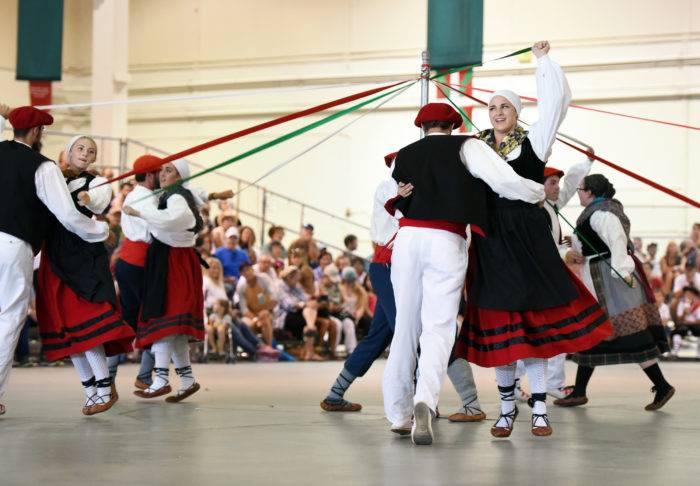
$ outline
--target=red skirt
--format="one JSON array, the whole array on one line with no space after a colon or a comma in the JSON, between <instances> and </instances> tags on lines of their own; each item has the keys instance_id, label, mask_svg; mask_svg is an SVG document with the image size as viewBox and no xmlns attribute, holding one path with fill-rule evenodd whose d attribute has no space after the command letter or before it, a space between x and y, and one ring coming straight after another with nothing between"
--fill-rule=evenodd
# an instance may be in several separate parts
<instances>
[{"instance_id":1,"label":"red skirt","mask_svg":"<svg viewBox=\"0 0 700 486\"><path fill-rule=\"evenodd\" d=\"M107 356L112 356L132 351L134 333L130 326L121 319L119 309L109 302L94 303L80 297L66 284L57 277L52 270L47 252L42 252L41 262L38 275L37 315L43 353L47 360L54 361L89 350L100 344L104 345Z\"/></svg>"},{"instance_id":2,"label":"red skirt","mask_svg":"<svg viewBox=\"0 0 700 486\"><path fill-rule=\"evenodd\" d=\"M202 273L200 261L193 248L182 248L170 247L168 255L167 282L165 310L162 316L145 321L139 320L136 341L136 347L141 348L148 347L154 342L171 335L187 335L196 340L204 340L204 307L202 285Z\"/></svg>"},{"instance_id":3,"label":"red skirt","mask_svg":"<svg viewBox=\"0 0 700 486\"><path fill-rule=\"evenodd\" d=\"M612 326L603 310L581 281L567 268L568 273L579 294L578 298L562 306L534 311L503 311L479 308L468 304L464 321L455 345L455 355L477 365L485 367L503 366L525 358L548 358L564 353L571 353L591 348L612 334Z\"/></svg>"}]
</instances>

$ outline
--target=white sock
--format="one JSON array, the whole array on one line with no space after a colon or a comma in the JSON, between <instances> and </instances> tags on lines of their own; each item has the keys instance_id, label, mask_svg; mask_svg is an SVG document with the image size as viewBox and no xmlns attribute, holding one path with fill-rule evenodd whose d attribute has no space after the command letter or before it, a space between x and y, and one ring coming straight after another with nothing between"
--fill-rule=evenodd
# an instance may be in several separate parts
<instances>
[{"instance_id":1,"label":"white sock","mask_svg":"<svg viewBox=\"0 0 700 486\"><path fill-rule=\"evenodd\" d=\"M148 390L152 392L161 388L169 384L169 367L172 354L173 344L173 336L169 336L153 343L151 347L151 350L155 357L155 365L154 369L155 373L155 377L151 385Z\"/></svg>"},{"instance_id":2,"label":"white sock","mask_svg":"<svg viewBox=\"0 0 700 486\"><path fill-rule=\"evenodd\" d=\"M547 414L546 402L547 366L547 360L540 358L528 358L524 360L526 370L530 383L533 401L533 407L532 411L533 415L543 415ZM532 425L537 426L546 426L547 424L543 418L537 417Z\"/></svg>"},{"instance_id":3,"label":"white sock","mask_svg":"<svg viewBox=\"0 0 700 486\"><path fill-rule=\"evenodd\" d=\"M83 385L86 398L85 406L92 405L95 396L97 392L95 385L95 378L89 363L84 353L79 353L70 355L71 360L78 375Z\"/></svg>"},{"instance_id":4,"label":"white sock","mask_svg":"<svg viewBox=\"0 0 700 486\"><path fill-rule=\"evenodd\" d=\"M99 345L85 352L85 356L89 362L95 376L96 382L97 394L99 399L98 403L107 403L111 398L111 385L112 381L109 373L109 369L105 352L103 345Z\"/></svg>"},{"instance_id":5,"label":"white sock","mask_svg":"<svg viewBox=\"0 0 700 486\"><path fill-rule=\"evenodd\" d=\"M172 358L176 371L180 379L180 391L186 390L192 386L195 382L195 381L192 371L189 353L189 337L182 335L175 336Z\"/></svg>"},{"instance_id":6,"label":"white sock","mask_svg":"<svg viewBox=\"0 0 700 486\"><path fill-rule=\"evenodd\" d=\"M512 413L515 408L514 387L515 389L515 373L516 367L514 363L509 365L501 366L495 368L496 376L496 380L499 388L499 392L501 400L501 414L504 415ZM504 427L512 425L504 419L500 419L496 424L497 427Z\"/></svg>"}]
</instances>

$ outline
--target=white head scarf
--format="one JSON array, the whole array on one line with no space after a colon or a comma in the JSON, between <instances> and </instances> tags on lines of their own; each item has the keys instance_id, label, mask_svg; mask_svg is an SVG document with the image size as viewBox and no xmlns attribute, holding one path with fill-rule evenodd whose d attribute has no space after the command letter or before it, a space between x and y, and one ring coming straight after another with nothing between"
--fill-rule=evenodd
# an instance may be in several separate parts
<instances>
[{"instance_id":1,"label":"white head scarf","mask_svg":"<svg viewBox=\"0 0 700 486\"><path fill-rule=\"evenodd\" d=\"M92 140L90 136L84 135L78 135L71 138L66 145L64 151L66 158L66 162L68 159L69 155L72 148L78 140L83 139L83 138Z\"/></svg>"},{"instance_id":2,"label":"white head scarf","mask_svg":"<svg viewBox=\"0 0 700 486\"><path fill-rule=\"evenodd\" d=\"M190 171L188 163L185 159L179 159L172 161L173 166L174 165L182 179L186 179L190 177Z\"/></svg>"},{"instance_id":3,"label":"white head scarf","mask_svg":"<svg viewBox=\"0 0 700 486\"><path fill-rule=\"evenodd\" d=\"M500 90L493 93L489 99L489 105L495 96L500 96L508 100L514 107L518 116L520 115L522 108L522 104L519 96L514 92L510 90Z\"/></svg>"}]
</instances>

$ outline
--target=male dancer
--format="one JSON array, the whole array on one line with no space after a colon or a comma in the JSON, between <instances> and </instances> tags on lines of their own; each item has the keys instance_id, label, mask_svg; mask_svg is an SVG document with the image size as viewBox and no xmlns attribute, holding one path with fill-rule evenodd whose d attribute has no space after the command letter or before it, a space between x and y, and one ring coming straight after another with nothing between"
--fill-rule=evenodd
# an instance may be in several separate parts
<instances>
[{"instance_id":1,"label":"male dancer","mask_svg":"<svg viewBox=\"0 0 700 486\"><path fill-rule=\"evenodd\" d=\"M472 231L483 232L487 227L486 197L488 184L497 193L509 198L538 202L544 198L542 186L519 176L500 157L477 157L472 164L469 151L489 149L484 143L464 136L448 136L463 123L460 116L451 106L441 103L430 103L421 108L414 123L424 131L426 137L402 149L396 158L393 178L397 181L411 184L416 191L408 197L392 201L388 204L401 211L400 228L394 243L391 278L394 289L397 310L395 333L384 377L385 410L393 428L406 428L413 417L412 436L414 444L432 445L433 436L431 423L455 338L457 313L467 267L466 226L470 223ZM413 378L418 360L418 378L414 393ZM417 349L420 344L421 354L417 361Z\"/></svg>"},{"instance_id":2,"label":"male dancer","mask_svg":"<svg viewBox=\"0 0 700 486\"><path fill-rule=\"evenodd\" d=\"M0 398L4 394L18 338L26 318L32 284L33 258L39 251L53 225L54 217L66 228L90 242L99 242L107 239L110 232L106 223L95 221L81 214L75 207L60 169L55 163L39 153L44 126L54 123L50 114L32 107L26 106L13 110L8 116L14 130L14 140L0 142L0 178L6 186L0 193ZM5 414L5 407L0 403L0 415Z\"/></svg>"}]
</instances>

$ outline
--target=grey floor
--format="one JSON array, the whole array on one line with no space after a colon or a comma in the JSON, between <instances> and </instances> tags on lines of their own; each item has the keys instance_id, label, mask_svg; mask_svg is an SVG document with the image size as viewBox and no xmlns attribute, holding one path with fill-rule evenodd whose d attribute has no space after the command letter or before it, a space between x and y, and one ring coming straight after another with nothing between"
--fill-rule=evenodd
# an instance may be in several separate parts
<instances>
[{"instance_id":1,"label":"grey floor","mask_svg":"<svg viewBox=\"0 0 700 486\"><path fill-rule=\"evenodd\" d=\"M590 404L578 409L549 408L555 432L551 438L534 438L529 431L529 413L520 416L511 440L493 440L488 432L498 408L492 369L477 369L475 374L489 419L481 424L454 424L441 419L435 424L436 442L433 447L418 447L390 433L382 413L380 385L384 362L380 360L366 376L355 383L348 397L365 405L363 412L352 414L323 413L317 405L342 363L215 364L195 366L195 372L204 389L185 403L173 405L158 401L143 402L130 394L135 367L123 366L117 383L122 399L110 412L89 418L80 415L81 389L72 367L13 369L9 392L4 401L9 411L0 418L0 485L22 484L69 485L83 484L256 485L314 485L379 484L394 485L504 484L521 485L673 485L700 484L700 425L697 406L700 395L700 363L685 362L663 363L663 370L679 392L660 413L645 412L642 407L651 399L650 384L637 366L629 365L598 369L589 389ZM457 396L447 383L440 407L445 412L457 407ZM568 362L569 376L573 377L574 367Z\"/></svg>"}]
</instances>

